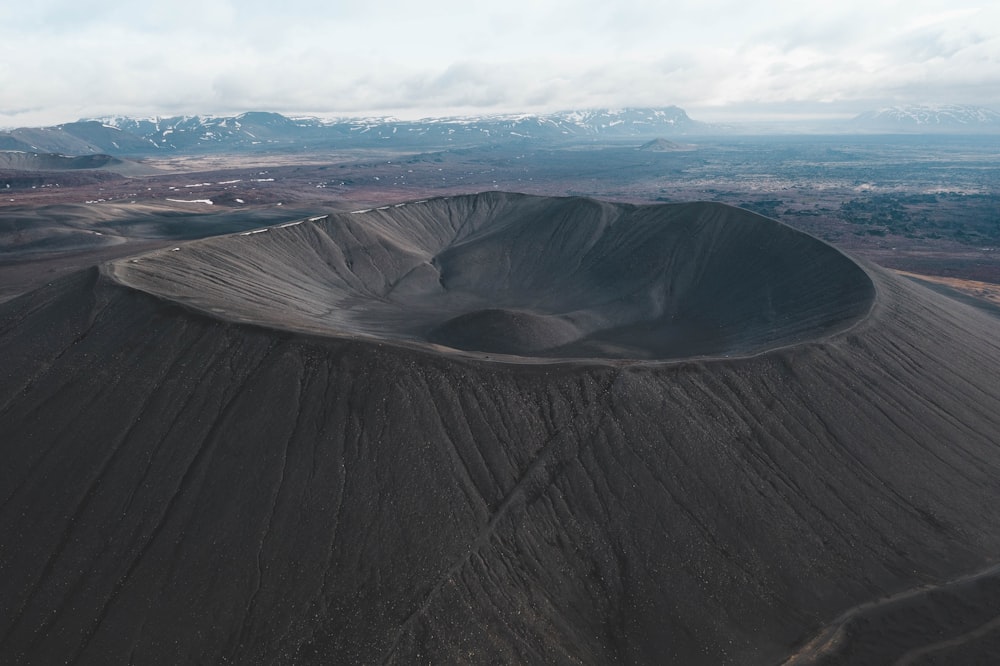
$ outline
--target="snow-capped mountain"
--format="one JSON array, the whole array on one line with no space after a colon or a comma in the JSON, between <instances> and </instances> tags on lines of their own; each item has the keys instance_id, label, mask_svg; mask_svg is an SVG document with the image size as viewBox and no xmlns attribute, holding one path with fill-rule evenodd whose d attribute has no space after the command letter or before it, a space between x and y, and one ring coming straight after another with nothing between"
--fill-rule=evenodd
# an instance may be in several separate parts
<instances>
[{"instance_id":1,"label":"snow-capped mountain","mask_svg":"<svg viewBox=\"0 0 1000 666\"><path fill-rule=\"evenodd\" d=\"M860 131L875 131L917 133L1000 132L1000 113L984 107L961 105L910 105L887 107L862 113L852 121L852 127Z\"/></svg>"},{"instance_id":2,"label":"snow-capped mountain","mask_svg":"<svg viewBox=\"0 0 1000 666\"><path fill-rule=\"evenodd\" d=\"M0 150L20 150L28 152L53 153L72 155L99 154L142 154L154 151L156 147L149 139L99 121L81 121L43 128L22 128L0 133Z\"/></svg>"},{"instance_id":3,"label":"snow-capped mountain","mask_svg":"<svg viewBox=\"0 0 1000 666\"><path fill-rule=\"evenodd\" d=\"M693 121L678 107L641 109L569 111L556 113L433 118L412 121L389 118L349 118L345 119L291 118L276 113L252 112L229 117L201 116L138 119L116 116L39 129L22 129L0 134L0 149L78 154L99 153L126 155L196 151L219 151L276 148L361 147L380 146L419 147L472 144L487 141L526 141L538 139L554 140L593 137L643 137L705 133L709 126Z\"/></svg>"},{"instance_id":4,"label":"snow-capped mountain","mask_svg":"<svg viewBox=\"0 0 1000 666\"><path fill-rule=\"evenodd\" d=\"M100 119L101 122L142 138L164 151L226 145L241 147L260 145L266 143L285 143L303 138L302 134L309 129L310 124L297 122L277 113L251 112L232 117L198 116L182 116L167 118L137 119L125 117L112 117Z\"/></svg>"}]
</instances>

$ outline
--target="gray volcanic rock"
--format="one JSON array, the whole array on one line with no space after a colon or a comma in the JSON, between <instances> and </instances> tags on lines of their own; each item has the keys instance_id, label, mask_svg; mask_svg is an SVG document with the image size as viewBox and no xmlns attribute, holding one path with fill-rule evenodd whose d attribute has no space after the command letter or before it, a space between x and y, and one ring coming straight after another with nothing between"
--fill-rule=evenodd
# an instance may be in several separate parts
<instances>
[{"instance_id":1,"label":"gray volcanic rock","mask_svg":"<svg viewBox=\"0 0 1000 666\"><path fill-rule=\"evenodd\" d=\"M996 562L1000 528L1000 352L996 319L881 270L858 266L821 242L744 211L708 204L647 207L488 194L319 218L258 233L198 241L86 271L0 305L0 433L0 662L24 664L79 663L774 663L793 654L824 626L856 606L909 588L942 584ZM906 615L893 598L891 635L879 646L903 652L935 640L933 615ZM961 636L983 624L980 593L950 608L942 637ZM500 360L475 341L495 328L511 332L512 346Z\"/></svg>"}]
</instances>

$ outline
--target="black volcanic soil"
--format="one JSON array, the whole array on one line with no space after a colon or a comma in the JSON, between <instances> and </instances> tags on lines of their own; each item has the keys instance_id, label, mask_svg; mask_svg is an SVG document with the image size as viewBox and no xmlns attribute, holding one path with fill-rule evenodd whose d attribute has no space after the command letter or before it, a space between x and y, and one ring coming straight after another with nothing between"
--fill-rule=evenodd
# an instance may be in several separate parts
<instances>
[{"instance_id":1,"label":"black volcanic soil","mask_svg":"<svg viewBox=\"0 0 1000 666\"><path fill-rule=\"evenodd\" d=\"M74 275L0 305L0 428L5 465L0 466L0 661L7 663L591 663L764 664L848 654L840 663L880 663L885 654L920 660L987 656L997 611L992 590L1000 541L1000 349L995 318L883 270L859 267L820 242L754 215L710 204L640 208L492 194L330 217L258 233L192 242ZM668 339L678 321L703 314L709 332L683 338L703 358L679 357ZM807 653L835 633L838 647Z\"/></svg>"},{"instance_id":2,"label":"black volcanic soil","mask_svg":"<svg viewBox=\"0 0 1000 666\"><path fill-rule=\"evenodd\" d=\"M573 198L560 199L489 193L324 216L298 224L202 241L175 252L155 253L114 265L113 274L123 283L233 320L326 334L354 334L419 343L429 341L449 348L524 356L647 359L750 353L842 329L868 312L874 293L870 279L859 267L831 247L754 213L716 204L636 206Z\"/></svg>"},{"instance_id":3,"label":"black volcanic soil","mask_svg":"<svg viewBox=\"0 0 1000 666\"><path fill-rule=\"evenodd\" d=\"M119 257L126 256L161 247L174 247L178 241L252 229L264 224L282 223L299 218L305 212L283 207L252 208L247 210L213 209L208 212L193 210L191 205L133 204L102 203L93 205L75 204L8 207L0 218L0 301L8 300L19 294L42 285L61 275Z\"/></svg>"}]
</instances>

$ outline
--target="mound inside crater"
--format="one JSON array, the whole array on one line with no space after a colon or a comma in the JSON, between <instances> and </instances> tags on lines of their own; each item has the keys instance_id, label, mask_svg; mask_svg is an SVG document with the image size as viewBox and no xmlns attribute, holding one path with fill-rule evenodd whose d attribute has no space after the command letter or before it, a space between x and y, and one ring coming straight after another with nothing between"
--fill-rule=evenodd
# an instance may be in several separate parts
<instances>
[{"instance_id":1,"label":"mound inside crater","mask_svg":"<svg viewBox=\"0 0 1000 666\"><path fill-rule=\"evenodd\" d=\"M580 199L485 193L326 216L250 234L212 238L114 264L111 270L120 282L226 319L325 335L358 336L479 353L529 357L659 359L753 353L841 330L867 313L875 292L863 269L830 246L776 222L741 209L710 203L635 206Z\"/></svg>"}]
</instances>

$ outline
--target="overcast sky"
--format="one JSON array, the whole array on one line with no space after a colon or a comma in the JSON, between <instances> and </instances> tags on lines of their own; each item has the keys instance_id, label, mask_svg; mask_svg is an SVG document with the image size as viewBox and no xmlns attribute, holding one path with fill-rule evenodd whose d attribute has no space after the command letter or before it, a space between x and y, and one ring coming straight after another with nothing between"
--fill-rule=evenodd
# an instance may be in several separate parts
<instances>
[{"instance_id":1,"label":"overcast sky","mask_svg":"<svg viewBox=\"0 0 1000 666\"><path fill-rule=\"evenodd\" d=\"M332 116L390 114L405 118L473 112L545 111L576 108L679 105L699 121L849 114L871 107L900 103L964 103L1000 108L1000 4L912 0L742 1L648 0L505 0L501 2L369 0L175 0L159 3L126 3L120 0L9 0L0 7L0 126L49 124L105 115L225 114L253 110Z\"/></svg>"}]
</instances>

